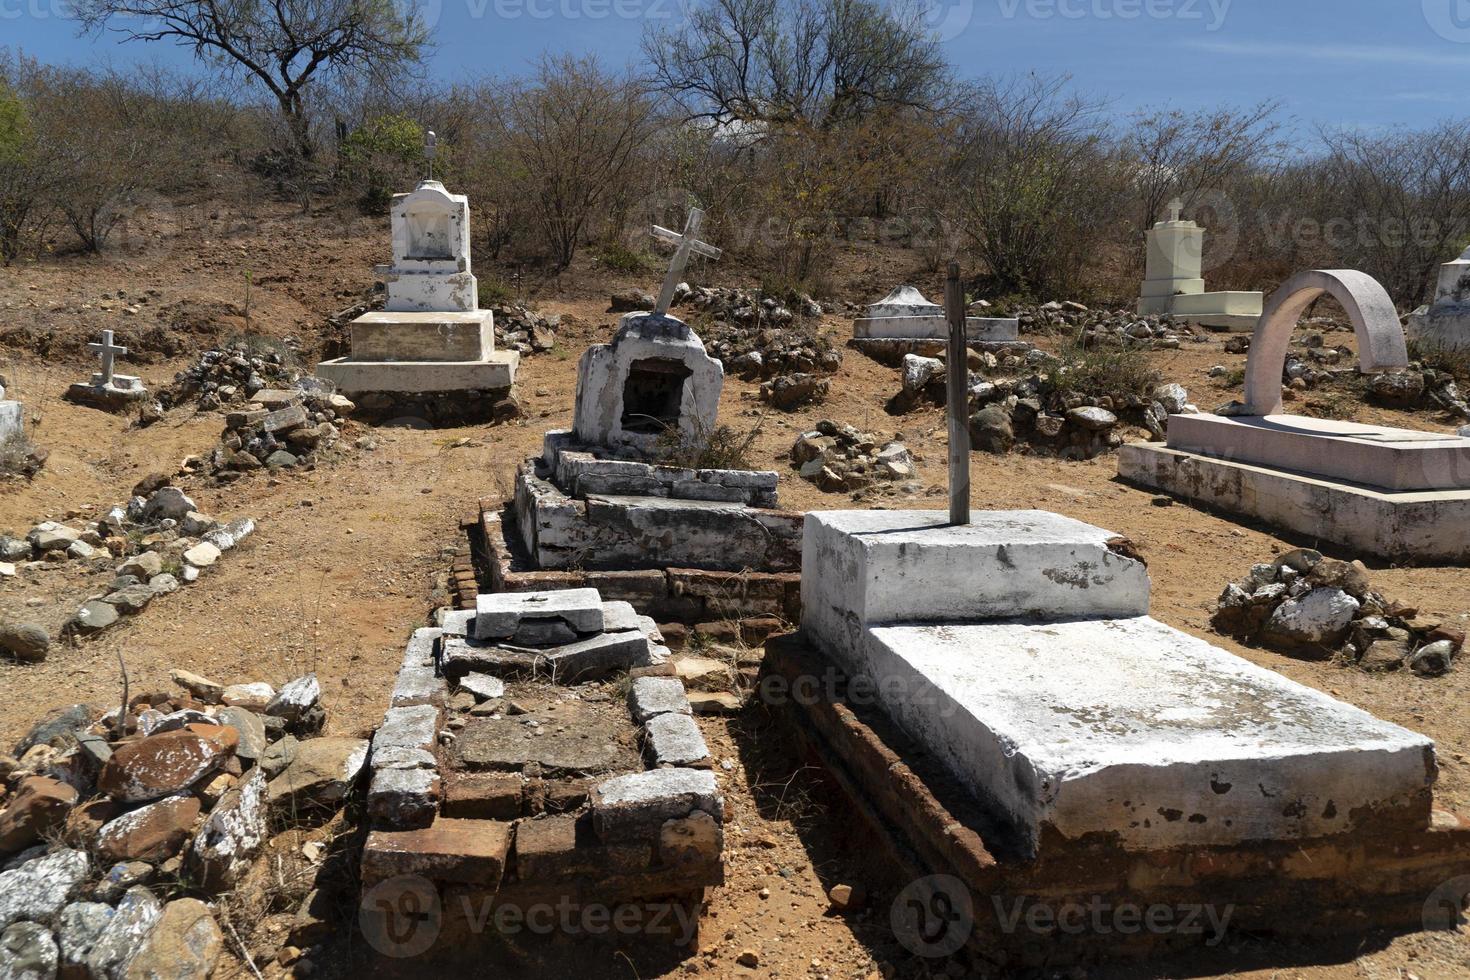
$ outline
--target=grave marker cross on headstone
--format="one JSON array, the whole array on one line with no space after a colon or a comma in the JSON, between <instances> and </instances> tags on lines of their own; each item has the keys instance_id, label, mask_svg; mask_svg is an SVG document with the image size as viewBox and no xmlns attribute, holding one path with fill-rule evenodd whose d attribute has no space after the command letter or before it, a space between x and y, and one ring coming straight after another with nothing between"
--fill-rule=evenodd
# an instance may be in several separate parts
<instances>
[{"instance_id":1,"label":"grave marker cross on headstone","mask_svg":"<svg viewBox=\"0 0 1470 980\"><path fill-rule=\"evenodd\" d=\"M666 315L672 304L676 287L681 280L691 252L712 259L719 259L723 251L698 240L696 236L702 223L704 212L698 209L692 209L687 220L683 235L657 225L651 229L654 236L676 245L676 250L671 260L668 272L654 311L655 315Z\"/></svg>"},{"instance_id":2,"label":"grave marker cross on headstone","mask_svg":"<svg viewBox=\"0 0 1470 980\"><path fill-rule=\"evenodd\" d=\"M116 355L125 355L129 353L129 348L113 344L114 333L110 330L103 330L101 343L88 343L88 349L97 352L101 360L102 369L101 376L101 385L106 386L113 384L115 359Z\"/></svg>"},{"instance_id":3,"label":"grave marker cross on headstone","mask_svg":"<svg viewBox=\"0 0 1470 980\"><path fill-rule=\"evenodd\" d=\"M435 131L427 131L425 138L425 149L424 151L428 169L427 178L433 180L433 165L436 154L437 146L437 137Z\"/></svg>"},{"instance_id":4,"label":"grave marker cross on headstone","mask_svg":"<svg viewBox=\"0 0 1470 980\"><path fill-rule=\"evenodd\" d=\"M1181 198L1176 197L1170 201L1168 206L1170 214L1169 222L1177 222L1181 220L1183 205Z\"/></svg>"}]
</instances>

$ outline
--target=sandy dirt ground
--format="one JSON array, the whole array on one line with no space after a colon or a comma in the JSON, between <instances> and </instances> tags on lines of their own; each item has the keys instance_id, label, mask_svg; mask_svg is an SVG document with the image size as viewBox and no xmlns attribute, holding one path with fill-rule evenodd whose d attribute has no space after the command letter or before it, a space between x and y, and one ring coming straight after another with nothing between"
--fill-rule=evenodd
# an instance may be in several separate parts
<instances>
[{"instance_id":1,"label":"sandy dirt ground","mask_svg":"<svg viewBox=\"0 0 1470 980\"><path fill-rule=\"evenodd\" d=\"M510 425L424 431L347 426L341 457L308 472L251 475L226 489L184 484L204 510L220 518L253 517L260 530L195 586L154 602L143 614L89 642L56 645L41 665L0 664L0 745L9 745L50 708L79 700L107 705L118 696L120 657L136 690L167 689L170 668L184 667L227 682L263 679L278 683L309 669L321 677L333 733L367 734L380 717L405 638L443 598L433 588L464 541L457 527L480 497L506 493L518 461L539 449L543 431L570 425L577 356L587 344L610 338L615 317L604 312L609 282L590 276L542 286L533 302L542 313L569 313L555 351L523 359L519 385L527 417ZM117 305L149 288L160 292L136 315L183 342L173 356L155 351L133 367L152 387L164 384L210 341L244 329L243 270L251 270L250 328L317 346L325 316L362 295L385 235L381 222L337 220L257 207L237 220L200 218L188 235L127 256L60 260L0 272L0 368L38 423L34 438L51 456L35 481L0 483L0 530L22 533L36 522L125 501L134 482L213 446L223 420L182 408L146 430L60 399L67 384L91 370L79 345L93 329L130 322ZM843 916L829 910L828 887L868 877L866 854L843 845L843 820L795 765L780 732L757 708L733 719L702 719L728 803L728 885L710 892L696 949L680 954L543 949L508 962L506 976L560 976L569 959L580 974L615 977L671 975L857 977L958 975L908 956L888 932L888 892L877 886L866 910ZM1440 747L1439 805L1470 811L1470 670L1462 665L1442 679L1370 674L1240 646L1213 633L1207 623L1216 595L1254 563L1308 542L1178 503L1158 507L1152 495L1117 482L1113 456L1079 464L1020 454L975 457L970 468L975 508L1046 508L1130 537L1151 565L1154 617L1433 738ZM944 419L936 408L891 418L882 407L899 386L898 373L849 350L828 402L789 414L762 412L755 386L731 378L722 397L721 420L740 430L760 422L755 461L780 471L783 506L806 510L855 506L798 479L785 458L795 435L825 417L907 440L928 488L944 486ZM1304 945L1237 939L1197 957L1071 975L1424 978L1470 976L1470 936L1437 933ZM31 578L0 579L0 618L25 618L56 627L105 579L62 565ZM1375 588L1430 613L1465 622L1470 606L1470 576L1458 568L1390 568L1369 560ZM1211 364L1242 365L1215 341L1157 355L1157 367L1208 409L1234 394L1205 376ZM1446 429L1446 422L1361 407L1356 418ZM328 976L359 969L351 937L344 936L341 962L319 965ZM938 509L943 498L923 493L882 505ZM193 310L189 326L170 325L164 308ZM822 327L840 339L847 321L828 316ZM745 950L759 954L755 969L736 965ZM869 261L853 277L865 283L879 266Z\"/></svg>"}]
</instances>

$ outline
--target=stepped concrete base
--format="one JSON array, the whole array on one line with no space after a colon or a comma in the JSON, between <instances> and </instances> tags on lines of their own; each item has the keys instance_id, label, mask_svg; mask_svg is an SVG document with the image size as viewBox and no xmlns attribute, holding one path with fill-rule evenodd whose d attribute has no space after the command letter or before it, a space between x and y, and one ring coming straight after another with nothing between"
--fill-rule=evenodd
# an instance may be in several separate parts
<instances>
[{"instance_id":1,"label":"stepped concrete base","mask_svg":"<svg viewBox=\"0 0 1470 980\"><path fill-rule=\"evenodd\" d=\"M459 362L447 361L371 361L343 358L320 362L315 374L333 381L349 398L358 393L373 392L412 394L507 390L512 387L519 364L519 354L515 351L493 351L484 360Z\"/></svg>"},{"instance_id":2,"label":"stepped concrete base","mask_svg":"<svg viewBox=\"0 0 1470 980\"><path fill-rule=\"evenodd\" d=\"M110 412L124 411L136 406L148 398L148 391L137 376L115 375L110 383L104 383L100 374L94 374L89 382L70 384L65 396L69 401Z\"/></svg>"},{"instance_id":3,"label":"stepped concrete base","mask_svg":"<svg viewBox=\"0 0 1470 980\"><path fill-rule=\"evenodd\" d=\"M470 312L369 312L355 319L350 325L352 357L353 361L408 362L480 362L494 352L493 311Z\"/></svg>"},{"instance_id":4,"label":"stepped concrete base","mask_svg":"<svg viewBox=\"0 0 1470 980\"><path fill-rule=\"evenodd\" d=\"M1238 463L1149 443L1124 445L1119 453L1119 477L1130 483L1252 518L1311 539L1394 562L1465 564L1470 561L1470 490L1391 492L1291 471Z\"/></svg>"},{"instance_id":5,"label":"stepped concrete base","mask_svg":"<svg viewBox=\"0 0 1470 980\"><path fill-rule=\"evenodd\" d=\"M1049 831L1071 841L1102 834L1126 849L1158 849L1314 838L1356 830L1367 823L1426 826L1436 768L1432 741L1276 674L1145 616L1125 619L874 627L864 637L861 653L895 722L937 755L1034 851Z\"/></svg>"},{"instance_id":6,"label":"stepped concrete base","mask_svg":"<svg viewBox=\"0 0 1470 980\"><path fill-rule=\"evenodd\" d=\"M1218 332L1245 333L1253 333L1260 319L1259 315L1204 314L1204 315L1178 315L1174 317L1187 323L1199 325Z\"/></svg>"},{"instance_id":7,"label":"stepped concrete base","mask_svg":"<svg viewBox=\"0 0 1470 980\"><path fill-rule=\"evenodd\" d=\"M1168 448L1216 458L1246 460L1256 465L1293 470L1388 491L1457 490L1470 488L1470 437L1286 415L1227 417L1210 414L1170 416L1168 431Z\"/></svg>"}]
</instances>

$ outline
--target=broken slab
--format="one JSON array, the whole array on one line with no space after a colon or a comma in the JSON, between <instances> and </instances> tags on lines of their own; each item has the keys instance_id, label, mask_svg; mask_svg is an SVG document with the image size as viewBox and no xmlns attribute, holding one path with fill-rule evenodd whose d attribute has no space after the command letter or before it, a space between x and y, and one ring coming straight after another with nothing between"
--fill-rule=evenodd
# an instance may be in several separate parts
<instances>
[{"instance_id":1,"label":"broken slab","mask_svg":"<svg viewBox=\"0 0 1470 980\"><path fill-rule=\"evenodd\" d=\"M970 526L949 526L947 513L935 511L836 511L808 513L803 551L803 628L818 645L840 658L857 647L861 630L870 625L895 622L958 622L1011 617L1031 611L1053 618L1142 615L1148 611L1150 581L1144 564L1111 550L1115 534L1059 515L1038 511L1001 511L978 513Z\"/></svg>"},{"instance_id":2,"label":"broken slab","mask_svg":"<svg viewBox=\"0 0 1470 980\"><path fill-rule=\"evenodd\" d=\"M944 307L930 301L914 287L904 284L878 302L867 307L864 316L853 322L853 338L860 340L903 340L918 339L947 340L949 329ZM966 316L966 341L978 343L1013 343L1019 339L1019 321L1015 318L986 318Z\"/></svg>"},{"instance_id":3,"label":"broken slab","mask_svg":"<svg viewBox=\"0 0 1470 980\"><path fill-rule=\"evenodd\" d=\"M649 719L645 726L645 745L654 766L690 766L707 760L709 756L708 747L697 724L691 715L678 713L663 713Z\"/></svg>"},{"instance_id":4,"label":"broken slab","mask_svg":"<svg viewBox=\"0 0 1470 980\"><path fill-rule=\"evenodd\" d=\"M578 633L596 633L605 629L601 596L596 589L584 588L530 593L499 593L478 595L471 636L479 640L507 639L515 635L523 623L529 621L562 621Z\"/></svg>"},{"instance_id":5,"label":"broken slab","mask_svg":"<svg viewBox=\"0 0 1470 980\"><path fill-rule=\"evenodd\" d=\"M686 817L698 809L722 822L724 814L723 802L712 771L684 768L667 768L633 773L608 779L597 786L592 796L592 813L598 836L607 841L624 835L635 837L656 833L664 821Z\"/></svg>"},{"instance_id":6,"label":"broken slab","mask_svg":"<svg viewBox=\"0 0 1470 980\"><path fill-rule=\"evenodd\" d=\"M370 834L363 850L361 873L365 887L397 876L416 875L439 881L461 882L493 887L498 886L504 871L511 840L511 824L494 821L437 817L429 827L403 831L375 831Z\"/></svg>"},{"instance_id":7,"label":"broken slab","mask_svg":"<svg viewBox=\"0 0 1470 980\"><path fill-rule=\"evenodd\" d=\"M500 677L534 673L549 676L561 684L590 679L648 663L652 652L648 636L640 630L601 633L573 643L539 649L498 644L450 636L443 640L443 671L451 678L471 672L485 673Z\"/></svg>"},{"instance_id":8,"label":"broken slab","mask_svg":"<svg viewBox=\"0 0 1470 980\"><path fill-rule=\"evenodd\" d=\"M1346 832L1376 821L1428 822L1430 790L1437 773L1432 741L1146 617L1105 620L882 626L871 629L863 649L889 713L1002 816L1033 852L1049 831L1070 839L1106 834L1128 849L1226 845L1249 841L1302 839Z\"/></svg>"}]
</instances>

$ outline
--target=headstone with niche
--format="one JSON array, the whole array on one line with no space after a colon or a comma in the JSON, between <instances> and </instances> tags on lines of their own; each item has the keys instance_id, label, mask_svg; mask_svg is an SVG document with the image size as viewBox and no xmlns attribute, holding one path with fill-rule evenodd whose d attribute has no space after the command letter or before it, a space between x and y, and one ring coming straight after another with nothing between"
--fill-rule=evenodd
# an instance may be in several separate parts
<instances>
[{"instance_id":1,"label":"headstone with niche","mask_svg":"<svg viewBox=\"0 0 1470 980\"><path fill-rule=\"evenodd\" d=\"M1470 350L1470 248L1458 258L1440 267L1434 299L1431 305L1417 310L1407 319L1406 331L1409 339L1424 349Z\"/></svg>"},{"instance_id":2,"label":"headstone with niche","mask_svg":"<svg viewBox=\"0 0 1470 980\"><path fill-rule=\"evenodd\" d=\"M1345 309L1357 332L1361 371L1372 374L1408 367L1405 338L1393 304L1383 287L1368 275L1350 270L1320 270L1298 274L1270 297L1251 343L1244 400L1212 414L1170 416L1167 443L1126 445L1120 454L1120 475L1127 480L1249 515L1295 532L1390 559L1470 561L1470 439L1450 434L1283 415L1282 374L1291 333L1303 311L1321 296L1330 295Z\"/></svg>"},{"instance_id":3,"label":"headstone with niche","mask_svg":"<svg viewBox=\"0 0 1470 980\"><path fill-rule=\"evenodd\" d=\"M443 184L429 176L410 193L395 195L391 206L392 264L376 268L387 286L384 309L363 314L351 323L351 355L319 364L318 375L330 379L362 406L383 402L382 409L417 415L413 408L444 422L458 410L471 417L489 412L513 385L519 354L495 349L492 311L478 309L478 281L472 272L469 203L466 195L449 193ZM429 156L432 161L433 136L430 132Z\"/></svg>"},{"instance_id":4,"label":"headstone with niche","mask_svg":"<svg viewBox=\"0 0 1470 980\"><path fill-rule=\"evenodd\" d=\"M1252 291L1206 292L1202 271L1205 231L1196 222L1182 219L1182 202L1176 199L1170 203L1170 215L1146 233L1146 277L1138 304L1139 315L1170 315L1182 321L1230 331L1253 330L1262 311L1262 293Z\"/></svg>"},{"instance_id":5,"label":"headstone with niche","mask_svg":"<svg viewBox=\"0 0 1470 980\"><path fill-rule=\"evenodd\" d=\"M75 383L67 389L66 398L74 402L111 411L125 410L148 398L148 391L138 377L116 374L115 369L116 358L129 354L128 348L114 343L113 330L103 330L100 342L89 343L86 347L100 358L101 370L93 374L88 382Z\"/></svg>"},{"instance_id":6,"label":"headstone with niche","mask_svg":"<svg viewBox=\"0 0 1470 980\"><path fill-rule=\"evenodd\" d=\"M705 445L714 432L724 375L722 363L708 355L699 336L668 310L691 255L717 259L721 252L697 239L703 214L694 210L682 234L655 226L652 233L676 246L660 297L652 312L625 314L611 343L590 346L579 363L573 429L547 432L542 456L527 462L518 475L513 506L520 542L535 568L641 569L673 566L717 570L747 568L787 571L795 568L798 544L793 523L776 506L777 473L690 465L687 455Z\"/></svg>"}]
</instances>

